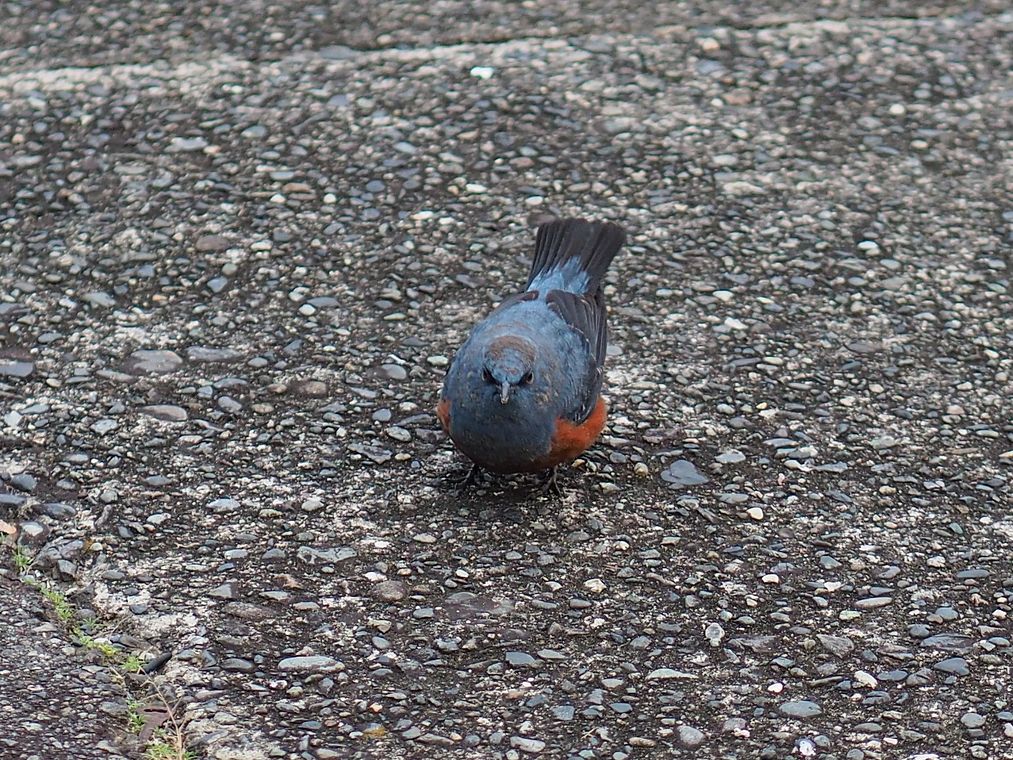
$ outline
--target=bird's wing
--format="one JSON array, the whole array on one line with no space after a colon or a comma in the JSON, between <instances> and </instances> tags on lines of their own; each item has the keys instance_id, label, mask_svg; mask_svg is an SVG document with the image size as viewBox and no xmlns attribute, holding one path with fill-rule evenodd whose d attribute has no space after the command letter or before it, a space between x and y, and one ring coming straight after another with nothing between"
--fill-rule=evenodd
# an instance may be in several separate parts
<instances>
[{"instance_id":1,"label":"bird's wing","mask_svg":"<svg viewBox=\"0 0 1013 760\"><path fill-rule=\"evenodd\" d=\"M580 403L573 413L573 421L581 423L594 411L601 390L604 364L607 346L606 310L602 290L598 289L595 293L580 295L558 290L550 291L546 296L547 305L584 339L588 350L587 378L581 385L581 394Z\"/></svg>"}]
</instances>

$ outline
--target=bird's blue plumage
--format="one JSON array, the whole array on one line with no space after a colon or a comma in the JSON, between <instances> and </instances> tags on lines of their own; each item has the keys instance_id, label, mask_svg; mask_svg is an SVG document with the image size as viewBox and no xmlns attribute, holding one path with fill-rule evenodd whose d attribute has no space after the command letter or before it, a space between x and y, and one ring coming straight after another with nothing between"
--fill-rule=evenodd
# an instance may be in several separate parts
<instances>
[{"instance_id":1,"label":"bird's blue plumage","mask_svg":"<svg viewBox=\"0 0 1013 760\"><path fill-rule=\"evenodd\" d=\"M560 419L579 425L591 414L599 397L605 349L605 310L599 281L624 240L622 232L616 225L590 223L582 220L566 220L543 225L539 230L534 263L526 292L510 297L474 328L455 356L444 381L443 401L447 406L447 429L456 446L479 465L498 472L518 472L544 468Z\"/></svg>"},{"instance_id":2,"label":"bird's blue plumage","mask_svg":"<svg viewBox=\"0 0 1013 760\"><path fill-rule=\"evenodd\" d=\"M542 293L547 293L552 290L560 290L573 293L585 293L589 282L589 275L581 268L579 259L570 259L561 266L540 274L533 279L528 287L528 291L538 291Z\"/></svg>"},{"instance_id":3,"label":"bird's blue plumage","mask_svg":"<svg viewBox=\"0 0 1013 760\"><path fill-rule=\"evenodd\" d=\"M515 303L479 323L457 353L445 379L444 397L451 400L451 435L457 445L475 461L493 471L524 471L529 463L548 451L557 418L568 416L582 404L582 388L594 370L586 342L553 311L543 299ZM532 375L531 383L513 388L509 404L500 403L500 385L488 382L482 375L488 368L499 382L501 377L519 378L529 371ZM517 363L517 357L528 353L516 347L533 347L528 364Z\"/></svg>"}]
</instances>

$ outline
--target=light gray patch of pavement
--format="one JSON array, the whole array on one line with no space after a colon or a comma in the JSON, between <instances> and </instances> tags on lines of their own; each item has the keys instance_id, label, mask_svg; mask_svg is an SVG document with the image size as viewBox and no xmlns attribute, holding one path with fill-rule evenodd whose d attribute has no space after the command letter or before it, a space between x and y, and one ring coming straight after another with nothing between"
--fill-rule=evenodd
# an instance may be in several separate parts
<instances>
[{"instance_id":1,"label":"light gray patch of pavement","mask_svg":"<svg viewBox=\"0 0 1013 760\"><path fill-rule=\"evenodd\" d=\"M660 27L749 29L826 19L926 19L955 15L996 14L1008 8L1002 0L983 0L970 9L944 0L825 0L821 2L792 2L768 0L746 3L717 3L711 2L619 3L594 0L577 4L563 0L519 4L508 0L443 0L427 3L375 2L366 7L354 0L338 0L326 4L304 0L279 3L268 0L222 0L211 11L200 2L156 3L134 0L115 0L96 6L77 1L66 3L16 1L7 3L5 23L0 31L5 67L11 70L75 66L80 67L170 59L204 60L206 52L226 53L253 61L273 60L295 52L318 52L332 59L353 56L356 50L378 50L401 47L430 48L445 45L585 35L650 34Z\"/></svg>"},{"instance_id":2,"label":"light gray patch of pavement","mask_svg":"<svg viewBox=\"0 0 1013 760\"><path fill-rule=\"evenodd\" d=\"M657 19L613 4L611 24L556 4L470 16L456 3L433 3L413 29L399 3L387 20L338 27L318 5L234 4L211 16L119 2L88 21L112 21L106 46L64 14L24 4L0 33L9 52L0 64L0 364L26 369L0 376L0 519L35 530L38 571L86 594L99 615L128 622L129 639L175 655L158 678L183 701L192 748L206 758L593 757L1003 757L1013 743L1013 707L1009 704L1013 432L1009 77L1012 16L998 5L872 3L779 5L730 19L726 4L661 4ZM615 219L629 227L631 244L608 278L612 333L607 434L550 499L526 479L498 479L461 494L448 481L463 470L430 411L444 368L471 321L523 280L535 222L562 213ZM45 649L57 673L81 663Z\"/></svg>"}]
</instances>

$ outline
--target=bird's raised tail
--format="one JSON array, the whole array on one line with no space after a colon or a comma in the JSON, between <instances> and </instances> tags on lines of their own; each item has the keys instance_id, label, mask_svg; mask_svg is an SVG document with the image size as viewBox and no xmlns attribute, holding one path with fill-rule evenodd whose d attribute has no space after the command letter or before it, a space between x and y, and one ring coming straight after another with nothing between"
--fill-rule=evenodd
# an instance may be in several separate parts
<instances>
[{"instance_id":1,"label":"bird's raised tail","mask_svg":"<svg viewBox=\"0 0 1013 760\"><path fill-rule=\"evenodd\" d=\"M592 222L582 219L562 219L543 224L538 228L534 259L526 290L562 290L577 294L596 293L609 266L625 241L625 234L622 228L610 222Z\"/></svg>"}]
</instances>

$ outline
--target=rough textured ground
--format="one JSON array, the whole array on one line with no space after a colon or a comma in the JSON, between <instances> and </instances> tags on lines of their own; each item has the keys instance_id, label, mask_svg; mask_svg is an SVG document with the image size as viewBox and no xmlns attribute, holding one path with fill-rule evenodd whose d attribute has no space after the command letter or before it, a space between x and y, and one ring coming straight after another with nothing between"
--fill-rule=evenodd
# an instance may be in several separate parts
<instances>
[{"instance_id":1,"label":"rough textured ground","mask_svg":"<svg viewBox=\"0 0 1013 760\"><path fill-rule=\"evenodd\" d=\"M1010 614L1013 603L1013 297L1011 293L1011 16L1002 3L908 2L689 4L454 3L392 4L229 3L70 3L4 2L0 72L0 519L18 527L35 576L56 582L109 623L108 640L143 657L173 652L159 679L181 699L196 756L225 759L363 757L1005 758L1013 756ZM523 280L535 222L562 213L618 220L632 240L609 277L612 328L607 435L551 498L528 480L496 480L462 494L448 481L464 471L429 412L444 368L471 321ZM31 617L46 604L6 572L0 605L19 633L0 632L0 741L11 758L33 757L21 727L45 718L13 683L78 694L81 717L45 730L83 757L110 757L97 743L119 734L125 755L135 751L114 704L94 719L94 688L62 685L95 664L56 645Z\"/></svg>"},{"instance_id":2,"label":"rough textured ground","mask_svg":"<svg viewBox=\"0 0 1013 760\"><path fill-rule=\"evenodd\" d=\"M69 759L98 757L121 758L125 751L117 740L123 726L113 716L123 715L124 689L110 678L110 673L102 664L76 655L74 647L62 634L60 627L46 619L47 610L38 593L24 584L0 577L0 700L0 758Z\"/></svg>"}]
</instances>

